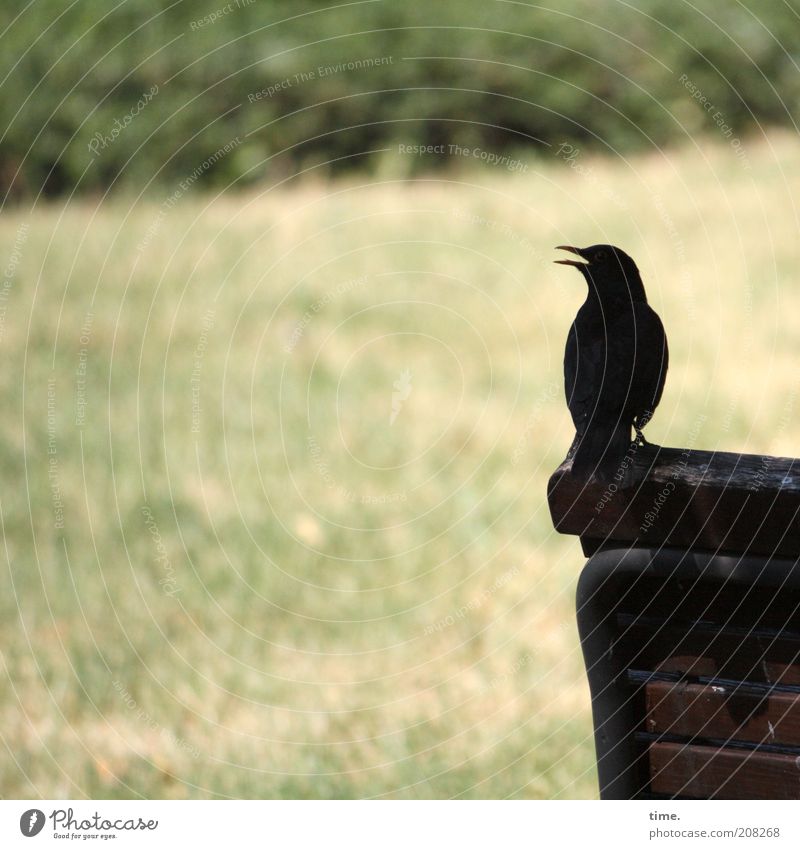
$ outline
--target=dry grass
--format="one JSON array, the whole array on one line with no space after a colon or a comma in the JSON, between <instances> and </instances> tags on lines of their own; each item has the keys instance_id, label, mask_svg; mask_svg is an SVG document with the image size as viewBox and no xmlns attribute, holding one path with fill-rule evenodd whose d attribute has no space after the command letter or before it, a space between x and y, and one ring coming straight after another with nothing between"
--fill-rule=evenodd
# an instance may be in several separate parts
<instances>
[{"instance_id":1,"label":"dry grass","mask_svg":"<svg viewBox=\"0 0 800 849\"><path fill-rule=\"evenodd\" d=\"M589 705L574 621L573 593L582 558L576 541L553 534L544 497L546 480L571 441L560 378L563 339L583 292L576 274L550 263L554 244L612 241L633 253L670 335L672 370L650 439L679 446L700 426L696 447L796 454L800 290L795 283L798 223L794 201L800 166L795 140L778 136L747 147L748 171L725 145L624 161L580 160L590 177L558 161L530 161L527 175L483 169L415 182L306 182L278 191L218 198L187 196L165 216L144 248L137 249L159 212L159 201L127 199L9 211L0 222L5 257L10 257L22 222L31 223L8 294L2 334L3 456L2 696L0 726L9 754L0 767L2 796L189 797L592 797L596 791ZM55 528L54 481L63 502L64 528ZM78 408L85 364L85 411Z\"/></svg>"}]
</instances>

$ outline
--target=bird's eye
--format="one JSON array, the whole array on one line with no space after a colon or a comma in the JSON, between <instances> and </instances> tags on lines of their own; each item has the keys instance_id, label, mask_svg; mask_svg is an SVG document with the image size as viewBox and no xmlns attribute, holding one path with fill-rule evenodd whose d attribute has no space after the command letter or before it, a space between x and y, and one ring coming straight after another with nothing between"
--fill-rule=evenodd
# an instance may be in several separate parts
<instances>
[{"instance_id":1,"label":"bird's eye","mask_svg":"<svg viewBox=\"0 0 800 849\"><path fill-rule=\"evenodd\" d=\"M595 260L601 262L606 260L607 256L607 252L603 250L599 250L595 255Z\"/></svg>"}]
</instances>

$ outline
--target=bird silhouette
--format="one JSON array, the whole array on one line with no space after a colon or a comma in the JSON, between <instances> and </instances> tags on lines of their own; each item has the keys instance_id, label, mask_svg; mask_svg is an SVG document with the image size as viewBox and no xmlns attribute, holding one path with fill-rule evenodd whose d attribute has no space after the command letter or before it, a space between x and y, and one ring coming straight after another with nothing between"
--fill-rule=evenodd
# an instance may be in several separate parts
<instances>
[{"instance_id":1,"label":"bird silhouette","mask_svg":"<svg viewBox=\"0 0 800 849\"><path fill-rule=\"evenodd\" d=\"M576 267L588 284L588 295L573 321L567 340L564 360L565 394L576 432L568 457L572 462L572 473L606 482L620 475L622 463L631 445L631 427L635 429L637 446L647 444L642 431L652 416L662 396L668 365L667 338L660 318L648 304L640 273L633 259L620 249L610 245L594 245L586 248L558 246L577 255L581 260L563 259L555 262Z\"/></svg>"}]
</instances>

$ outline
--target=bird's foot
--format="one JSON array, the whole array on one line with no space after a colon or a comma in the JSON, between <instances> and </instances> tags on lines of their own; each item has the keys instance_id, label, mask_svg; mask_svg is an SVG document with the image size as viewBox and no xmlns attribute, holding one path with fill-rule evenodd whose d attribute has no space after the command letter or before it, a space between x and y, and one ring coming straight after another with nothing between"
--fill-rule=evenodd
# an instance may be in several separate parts
<instances>
[{"instance_id":1,"label":"bird's foot","mask_svg":"<svg viewBox=\"0 0 800 849\"><path fill-rule=\"evenodd\" d=\"M636 437L634 441L637 446L642 447L646 447L650 445L650 444L646 439L641 429L635 426Z\"/></svg>"}]
</instances>

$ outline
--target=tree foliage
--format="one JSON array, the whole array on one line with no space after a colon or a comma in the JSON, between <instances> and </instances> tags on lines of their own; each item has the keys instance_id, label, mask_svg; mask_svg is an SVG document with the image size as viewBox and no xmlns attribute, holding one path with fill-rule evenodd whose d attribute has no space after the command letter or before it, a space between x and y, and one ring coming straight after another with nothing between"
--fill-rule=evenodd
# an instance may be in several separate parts
<instances>
[{"instance_id":1,"label":"tree foliage","mask_svg":"<svg viewBox=\"0 0 800 849\"><path fill-rule=\"evenodd\" d=\"M129 0L115 4L39 0L27 7L9 2L0 11L3 134L0 140L0 189L12 195L177 185L200 168L206 185L282 178L303 169L375 168L394 157L398 173L449 165L452 156L396 157L397 144L476 146L499 154L543 152L564 142L619 153L677 142L702 132L739 138L776 124L794 128L800 93L800 17L789 3L653 0L640 4L555 0L546 7L513 0L364 0L343 4L269 0L222 1Z\"/></svg>"}]
</instances>

